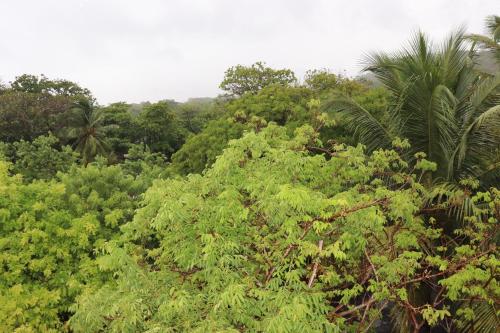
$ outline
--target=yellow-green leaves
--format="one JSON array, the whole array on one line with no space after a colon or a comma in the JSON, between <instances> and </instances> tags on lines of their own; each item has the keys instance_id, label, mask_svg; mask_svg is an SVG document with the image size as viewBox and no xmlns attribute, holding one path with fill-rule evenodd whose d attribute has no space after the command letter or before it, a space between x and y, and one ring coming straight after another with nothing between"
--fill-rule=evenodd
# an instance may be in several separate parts
<instances>
[{"instance_id":1,"label":"yellow-green leaves","mask_svg":"<svg viewBox=\"0 0 500 333\"><path fill-rule=\"evenodd\" d=\"M433 326L439 321L437 320L442 320L447 316L451 316L451 314L446 308L444 309L436 309L432 308L429 304L422 311L422 315L429 325Z\"/></svg>"},{"instance_id":2,"label":"yellow-green leaves","mask_svg":"<svg viewBox=\"0 0 500 333\"><path fill-rule=\"evenodd\" d=\"M21 331L26 332L58 332L62 330L76 296L80 294L86 289L97 288L108 276L106 272L123 266L123 259L106 264L106 257L102 257L95 261L97 247L112 239L119 239L119 226L129 219L137 204L132 197L138 194L134 189L134 178L124 175L119 167L107 167L100 165L90 165L86 168L73 166L67 174L58 174L59 181L38 181L28 184L21 183L18 177L8 175L4 163L0 161L0 168L4 165L4 174L0 174L0 190L5 189L5 195L0 194L0 331L5 332ZM102 271L97 268L100 263Z\"/></svg>"}]
</instances>

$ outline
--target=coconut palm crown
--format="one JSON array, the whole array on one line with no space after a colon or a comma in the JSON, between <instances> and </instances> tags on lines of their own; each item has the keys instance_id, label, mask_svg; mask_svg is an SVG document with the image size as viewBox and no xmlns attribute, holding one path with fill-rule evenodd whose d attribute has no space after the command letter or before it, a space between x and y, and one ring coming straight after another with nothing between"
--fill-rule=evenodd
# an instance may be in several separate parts
<instances>
[{"instance_id":1,"label":"coconut palm crown","mask_svg":"<svg viewBox=\"0 0 500 333\"><path fill-rule=\"evenodd\" d=\"M108 126L103 126L103 115L100 109L96 108L92 101L86 99L82 99L74 103L72 110L70 122L71 126L68 131L68 137L74 141L75 150L80 153L83 163L86 165L94 159L97 154L105 155L108 151L108 145L106 141L106 131L108 130Z\"/></svg>"},{"instance_id":2,"label":"coconut palm crown","mask_svg":"<svg viewBox=\"0 0 500 333\"><path fill-rule=\"evenodd\" d=\"M379 82L391 92L391 103L386 111L389 121L383 122L375 118L371 113L349 98L334 99L324 105L332 112L339 112L345 123L356 135L361 143L365 144L368 150L388 147L395 138L407 138L411 145L411 156L418 152L426 153L428 159L437 163L437 169L428 180L429 185L438 182L457 182L462 179L475 178L480 180L482 186L487 186L499 181L500 172L500 95L499 91L500 75L487 75L478 71L475 66L476 52L474 48L470 49L463 30L459 29L439 45L432 44L424 34L419 32L414 35L407 47L393 54L377 53L367 56L365 70L373 73Z\"/></svg>"}]
</instances>

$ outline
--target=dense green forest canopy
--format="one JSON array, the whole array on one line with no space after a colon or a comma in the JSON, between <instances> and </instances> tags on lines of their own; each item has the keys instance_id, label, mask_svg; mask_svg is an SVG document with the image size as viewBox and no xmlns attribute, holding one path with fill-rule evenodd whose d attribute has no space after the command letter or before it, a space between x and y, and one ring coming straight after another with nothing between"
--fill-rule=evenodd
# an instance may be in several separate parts
<instances>
[{"instance_id":1,"label":"dense green forest canopy","mask_svg":"<svg viewBox=\"0 0 500 333\"><path fill-rule=\"evenodd\" d=\"M262 62L228 68L220 87L225 93L215 98L194 98L182 103L171 100L133 104L122 102L100 105L89 90L70 81L25 74L0 87L0 332L363 332L391 330L401 332L495 332L500 326L499 246L500 194L500 18L487 17L487 35L468 34L458 29L438 45L419 32L399 52L369 54L363 76L354 79L323 69L311 69L301 80L289 68L273 69Z\"/></svg>"}]
</instances>

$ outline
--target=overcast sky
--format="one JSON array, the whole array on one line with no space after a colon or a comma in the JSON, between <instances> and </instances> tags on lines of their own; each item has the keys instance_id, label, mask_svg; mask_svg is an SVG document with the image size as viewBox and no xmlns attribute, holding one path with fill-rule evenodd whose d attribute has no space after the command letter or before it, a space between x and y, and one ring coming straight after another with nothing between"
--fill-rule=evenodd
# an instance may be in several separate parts
<instances>
[{"instance_id":1,"label":"overcast sky","mask_svg":"<svg viewBox=\"0 0 500 333\"><path fill-rule=\"evenodd\" d=\"M420 28L438 41L453 28L465 23L469 31L482 32L485 15L500 14L500 1L496 0L310 0L48 0L0 0L0 81L6 82L23 73L38 74L43 73L52 78L64 78L74 81L91 90L101 104L118 101L137 102L171 98L182 101L190 97L215 96L219 93L218 86L227 68L236 64L248 65L256 61L264 61L272 67L292 69L301 77L307 69L324 68L353 75L358 73L363 53L378 50L391 51L401 46L415 30Z\"/></svg>"}]
</instances>

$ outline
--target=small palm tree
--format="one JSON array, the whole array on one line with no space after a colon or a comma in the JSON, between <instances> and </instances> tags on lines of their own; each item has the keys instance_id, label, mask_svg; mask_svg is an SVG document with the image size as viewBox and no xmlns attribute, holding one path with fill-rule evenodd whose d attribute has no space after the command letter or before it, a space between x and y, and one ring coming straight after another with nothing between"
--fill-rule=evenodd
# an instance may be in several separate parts
<instances>
[{"instance_id":1,"label":"small palm tree","mask_svg":"<svg viewBox=\"0 0 500 333\"><path fill-rule=\"evenodd\" d=\"M474 65L475 51L468 51L464 38L464 32L460 30L450 35L439 47L433 46L423 33L416 34L408 47L392 55L381 53L374 54L368 57L366 71L372 72L391 93L391 101L387 111L390 121L383 123L376 119L368 111L348 97L333 100L326 104L329 110L338 112L346 124L369 149L389 148L396 137L407 138L412 146L410 153L424 152L429 160L437 162L438 170L427 178L427 186L444 181L457 183L462 179L473 177L481 180L484 186L498 182L500 171L500 90L500 75L490 76L478 72Z\"/></svg>"},{"instance_id":2,"label":"small palm tree","mask_svg":"<svg viewBox=\"0 0 500 333\"><path fill-rule=\"evenodd\" d=\"M108 146L106 142L106 133L108 126L103 126L103 115L100 109L96 108L92 102L87 99L82 99L74 103L72 110L70 122L70 127L68 133L68 137L74 141L75 150L80 153L84 165L86 165L94 159L96 155L100 154L105 155L108 151Z\"/></svg>"}]
</instances>

